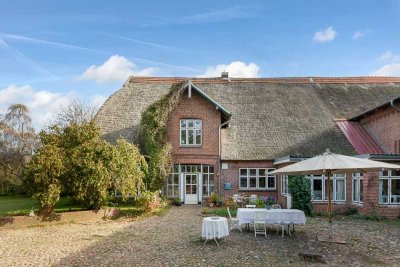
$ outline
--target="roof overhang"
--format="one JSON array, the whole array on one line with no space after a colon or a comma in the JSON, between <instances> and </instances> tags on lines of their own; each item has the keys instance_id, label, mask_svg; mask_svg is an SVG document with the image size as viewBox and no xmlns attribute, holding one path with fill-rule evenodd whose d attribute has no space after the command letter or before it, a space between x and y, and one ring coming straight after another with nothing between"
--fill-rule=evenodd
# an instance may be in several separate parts
<instances>
[{"instance_id":1,"label":"roof overhang","mask_svg":"<svg viewBox=\"0 0 400 267\"><path fill-rule=\"evenodd\" d=\"M400 96L398 97L393 99L380 105L366 111L348 120L351 121L357 121L364 117L365 117L375 112L380 109L386 108L391 106L400 112L400 107L394 105L400 102Z\"/></svg>"},{"instance_id":2,"label":"roof overhang","mask_svg":"<svg viewBox=\"0 0 400 267\"><path fill-rule=\"evenodd\" d=\"M208 101L213 104L216 108L217 109L221 111L223 119L224 122L229 121L229 120L231 117L231 113L214 99L208 95L202 90L197 86L194 84L193 84L191 80L188 80L185 86L189 91L189 96L191 95L191 91L194 90Z\"/></svg>"},{"instance_id":3,"label":"roof overhang","mask_svg":"<svg viewBox=\"0 0 400 267\"><path fill-rule=\"evenodd\" d=\"M311 157L294 156L289 156L291 155L283 157L275 159L274 158L273 165L279 165L289 163L294 163L302 161Z\"/></svg>"},{"instance_id":4,"label":"roof overhang","mask_svg":"<svg viewBox=\"0 0 400 267\"><path fill-rule=\"evenodd\" d=\"M393 161L400 162L400 154L364 154L360 155L357 155L353 157L368 159L379 161Z\"/></svg>"}]
</instances>

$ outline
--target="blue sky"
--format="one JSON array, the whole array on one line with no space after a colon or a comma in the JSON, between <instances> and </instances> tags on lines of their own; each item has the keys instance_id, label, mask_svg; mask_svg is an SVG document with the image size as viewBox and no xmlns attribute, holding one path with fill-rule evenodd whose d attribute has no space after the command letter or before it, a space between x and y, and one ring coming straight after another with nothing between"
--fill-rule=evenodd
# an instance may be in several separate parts
<instances>
[{"instance_id":1,"label":"blue sky","mask_svg":"<svg viewBox=\"0 0 400 267\"><path fill-rule=\"evenodd\" d=\"M0 110L12 103L21 102L27 104L31 110L37 129L48 123L52 114L56 112L72 98L79 98L87 102L97 105L120 87L130 74L164 76L218 76L221 70L228 70L232 76L252 77L400 75L400 1L371 1L367 0L349 1L303 1L299 0L285 1L94 1L14 1L0 1Z\"/></svg>"}]
</instances>

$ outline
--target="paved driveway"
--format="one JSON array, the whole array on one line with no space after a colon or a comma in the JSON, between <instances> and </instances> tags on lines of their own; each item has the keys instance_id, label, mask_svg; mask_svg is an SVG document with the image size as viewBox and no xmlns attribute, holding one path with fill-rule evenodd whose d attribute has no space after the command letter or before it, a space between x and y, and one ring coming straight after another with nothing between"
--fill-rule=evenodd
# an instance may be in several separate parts
<instances>
[{"instance_id":1,"label":"paved driveway","mask_svg":"<svg viewBox=\"0 0 400 267\"><path fill-rule=\"evenodd\" d=\"M84 224L71 224L14 230L0 230L0 266L155 266L303 266L400 266L400 227L377 222L343 219L335 222L335 231L347 235L348 245L322 243L315 241L316 234L326 228L326 218L311 218L305 226L297 227L294 236L281 238L272 227L267 238L259 236L256 239L252 233L241 233L235 230L218 247L210 241L205 246L200 239L202 217L199 215L202 208L198 206L173 207L167 215L160 217L151 217L144 220L131 222L125 221ZM328 264L306 263L296 254L308 249L323 254Z\"/></svg>"}]
</instances>

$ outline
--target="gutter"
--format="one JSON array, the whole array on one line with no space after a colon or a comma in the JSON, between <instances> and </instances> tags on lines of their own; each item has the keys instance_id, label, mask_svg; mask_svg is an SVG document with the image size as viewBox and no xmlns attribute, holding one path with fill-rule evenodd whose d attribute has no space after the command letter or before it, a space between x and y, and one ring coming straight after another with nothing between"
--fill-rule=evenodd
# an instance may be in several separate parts
<instances>
[{"instance_id":1,"label":"gutter","mask_svg":"<svg viewBox=\"0 0 400 267\"><path fill-rule=\"evenodd\" d=\"M222 173L221 166L221 128L229 123L231 119L228 120L219 126L218 146L218 194L221 195L221 171Z\"/></svg>"},{"instance_id":2,"label":"gutter","mask_svg":"<svg viewBox=\"0 0 400 267\"><path fill-rule=\"evenodd\" d=\"M394 105L394 101L393 98L390 102L391 107L393 108L398 112L400 112L400 108Z\"/></svg>"}]
</instances>

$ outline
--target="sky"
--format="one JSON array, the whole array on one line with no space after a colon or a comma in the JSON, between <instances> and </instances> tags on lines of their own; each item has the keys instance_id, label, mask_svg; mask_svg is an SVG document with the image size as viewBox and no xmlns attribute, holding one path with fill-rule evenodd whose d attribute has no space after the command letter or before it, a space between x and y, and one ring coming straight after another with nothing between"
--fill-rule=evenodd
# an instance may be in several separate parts
<instances>
[{"instance_id":1,"label":"sky","mask_svg":"<svg viewBox=\"0 0 400 267\"><path fill-rule=\"evenodd\" d=\"M400 1L392 0L339 0L237 1L233 0L209 1L132 1L90 0L82 1L0 0L0 111L4 111L10 104L25 103L31 111L34 126L39 129L47 125L55 114L72 100L77 98L91 105L100 106L111 94L119 89L130 75L157 76L215 77L225 70L233 77L351 76L377 75L382 76L400 76Z\"/></svg>"}]
</instances>

